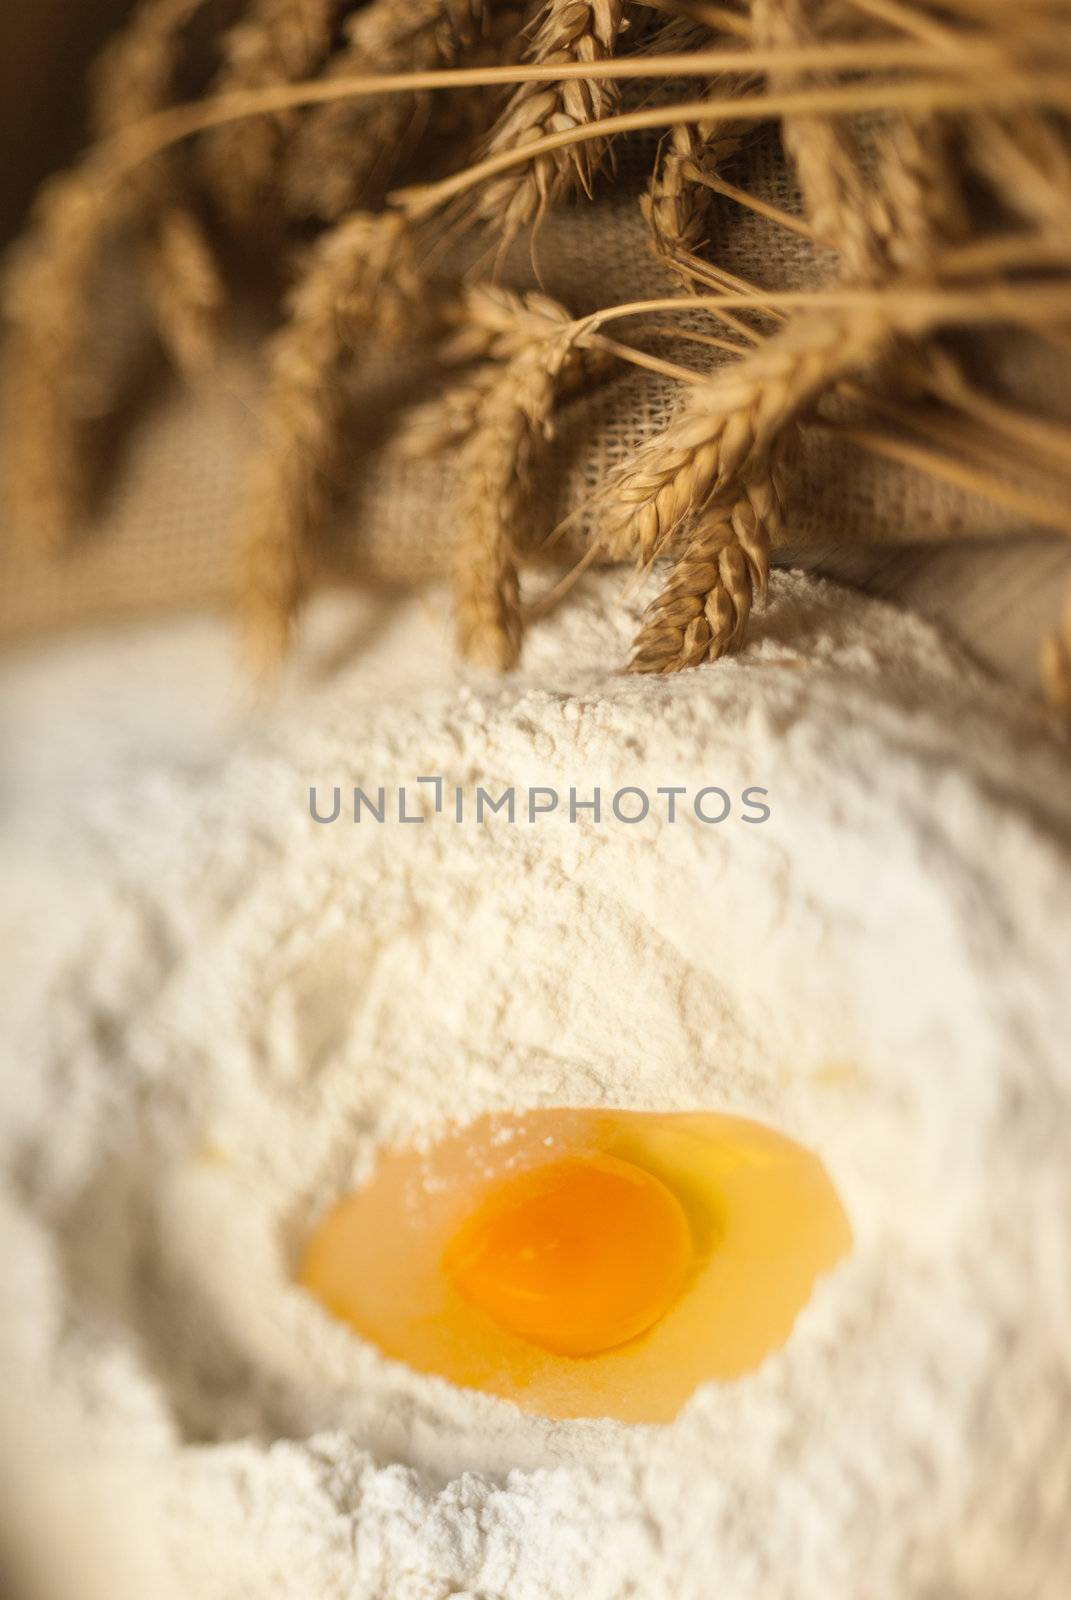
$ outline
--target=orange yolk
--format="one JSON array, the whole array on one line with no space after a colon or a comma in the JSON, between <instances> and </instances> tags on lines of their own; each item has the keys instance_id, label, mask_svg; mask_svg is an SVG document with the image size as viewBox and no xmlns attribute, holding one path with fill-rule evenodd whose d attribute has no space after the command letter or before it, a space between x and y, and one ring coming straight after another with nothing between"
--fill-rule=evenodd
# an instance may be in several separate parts
<instances>
[{"instance_id":1,"label":"orange yolk","mask_svg":"<svg viewBox=\"0 0 1071 1600\"><path fill-rule=\"evenodd\" d=\"M683 1208L663 1182L641 1168L606 1154L543 1166L500 1185L455 1235L444 1254L443 1267L463 1296L503 1328L548 1351L567 1356L588 1356L624 1344L657 1322L679 1295L691 1260L691 1235Z\"/></svg>"}]
</instances>

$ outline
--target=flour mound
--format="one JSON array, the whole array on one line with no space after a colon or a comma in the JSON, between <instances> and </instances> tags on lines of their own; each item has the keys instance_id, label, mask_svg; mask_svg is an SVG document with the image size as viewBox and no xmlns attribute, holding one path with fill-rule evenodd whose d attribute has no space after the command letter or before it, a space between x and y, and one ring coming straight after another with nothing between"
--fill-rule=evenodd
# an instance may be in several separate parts
<instances>
[{"instance_id":1,"label":"flour mound","mask_svg":"<svg viewBox=\"0 0 1071 1600\"><path fill-rule=\"evenodd\" d=\"M10 667L0 691L6 734L2 996L12 1042L2 1095L1 1464L37 1557L65 1545L106 1595L266 1600L709 1600L925 1600L1062 1600L1071 1581L1071 998L1066 971L1071 842L1066 763L1019 701L979 678L917 621L791 574L775 578L773 601L744 657L661 681L616 675L644 600L602 577L533 637L523 673L499 682L457 675L424 599L379 612L323 604L281 702L250 714L216 625L201 621L54 649ZM391 1363L328 1318L291 1280L302 1241L330 1201L364 1177L383 1142L429 1139L451 1118L548 1103L715 1109L759 1117L819 1152L850 1214L856 1248L818 1287L786 1347L739 1383L706 1386L668 1427L542 1420ZM349 821L352 787L394 790L436 773L452 789L602 788L766 789L768 821L616 820L428 815L421 825ZM308 813L309 786L345 797L339 822L321 826Z\"/></svg>"}]
</instances>

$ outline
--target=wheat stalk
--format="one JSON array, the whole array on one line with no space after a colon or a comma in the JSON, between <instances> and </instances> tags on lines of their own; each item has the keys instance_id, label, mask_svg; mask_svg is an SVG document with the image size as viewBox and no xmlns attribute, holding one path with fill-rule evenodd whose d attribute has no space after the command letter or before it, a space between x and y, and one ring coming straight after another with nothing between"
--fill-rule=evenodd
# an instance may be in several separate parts
<instances>
[{"instance_id":1,"label":"wheat stalk","mask_svg":"<svg viewBox=\"0 0 1071 1600\"><path fill-rule=\"evenodd\" d=\"M547 207L579 188L590 197L595 174L606 155L609 142L591 140L535 157L527 166L506 171L484 186L477 200L477 214L496 225L507 240L532 223ZM592 123L612 114L620 100L616 83L592 76L547 83L525 83L514 92L487 141L486 153L491 156L522 147L544 135ZM596 63L612 55L624 22L625 0L548 0L528 52L530 61L543 65Z\"/></svg>"},{"instance_id":2,"label":"wheat stalk","mask_svg":"<svg viewBox=\"0 0 1071 1600\"><path fill-rule=\"evenodd\" d=\"M755 597L766 597L771 538L780 520L780 496L773 473L768 473L747 488L736 499L710 507L691 532L663 590L648 609L627 670L636 674L672 673L716 659L742 646Z\"/></svg>"},{"instance_id":3,"label":"wheat stalk","mask_svg":"<svg viewBox=\"0 0 1071 1600\"><path fill-rule=\"evenodd\" d=\"M346 0L248 0L246 11L224 39L224 61L213 89L218 94L264 89L298 82L319 72L329 55L339 14ZM287 139L294 126L295 112L279 112L273 117L258 117L227 125L213 131L203 144L203 165L218 203L233 222L247 228L277 215L279 198L277 176Z\"/></svg>"},{"instance_id":4,"label":"wheat stalk","mask_svg":"<svg viewBox=\"0 0 1071 1600\"><path fill-rule=\"evenodd\" d=\"M602 537L609 554L619 557L636 550L644 563L662 552L683 526L702 513L713 499L764 473L788 425L841 378L870 366L889 349L894 332L888 317L877 308L794 319L741 360L689 392L682 411L661 434L645 446L610 489L608 518Z\"/></svg>"},{"instance_id":5,"label":"wheat stalk","mask_svg":"<svg viewBox=\"0 0 1071 1600\"><path fill-rule=\"evenodd\" d=\"M263 442L253 467L239 527L240 592L245 630L252 657L259 666L269 668L285 654L304 587L307 538L326 513L331 499L328 477L337 455L346 408L341 377L352 356L351 343L357 335L396 338L421 328L419 280L411 261L404 223L398 216L357 213L322 236L290 300L288 320L273 341L267 397L263 409Z\"/></svg>"},{"instance_id":6,"label":"wheat stalk","mask_svg":"<svg viewBox=\"0 0 1071 1600\"><path fill-rule=\"evenodd\" d=\"M479 160L441 180L396 191L391 199L414 215L424 215L503 172L528 165L534 158L644 130L707 121L718 115L760 122L775 116L867 114L887 110L960 113L981 107L1001 109L1042 106L1061 109L1071 106L1071 81L1065 68L1033 64L1026 70L971 79L964 70L970 62L993 67L988 52L982 55L967 48L959 72L942 77L892 78L807 90L752 94L733 104L683 102L645 107L552 133ZM708 71L747 71L765 64L780 68L815 65L816 48L784 51L755 48L751 51L704 51L652 65L650 56L614 58L594 63L504 64L398 74L382 73L334 82L316 79L214 96L158 114L102 153L113 176L119 177L186 139L246 120L354 98L482 87L505 83L570 81L581 76L608 82L680 73L683 77L708 75ZM891 69L919 65L932 69L935 63L918 49L889 42L880 49L832 43L820 48L828 66Z\"/></svg>"}]
</instances>

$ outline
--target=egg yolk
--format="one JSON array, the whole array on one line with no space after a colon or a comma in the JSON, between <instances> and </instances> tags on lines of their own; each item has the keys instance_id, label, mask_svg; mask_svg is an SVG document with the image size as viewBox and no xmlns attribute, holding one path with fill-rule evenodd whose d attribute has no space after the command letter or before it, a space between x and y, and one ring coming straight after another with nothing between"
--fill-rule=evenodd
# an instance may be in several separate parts
<instances>
[{"instance_id":1,"label":"egg yolk","mask_svg":"<svg viewBox=\"0 0 1071 1600\"><path fill-rule=\"evenodd\" d=\"M455 1235L444 1254L444 1269L462 1294L502 1327L544 1349L566 1356L587 1356L621 1345L653 1325L677 1299L691 1260L691 1234L682 1206L663 1182L641 1168L606 1154L541 1166L501 1185Z\"/></svg>"},{"instance_id":2,"label":"egg yolk","mask_svg":"<svg viewBox=\"0 0 1071 1600\"><path fill-rule=\"evenodd\" d=\"M448 1129L427 1149L384 1149L368 1181L336 1202L310 1233L299 1268L299 1282L328 1312L392 1359L550 1417L609 1417L647 1423L671 1420L702 1382L739 1380L785 1343L821 1275L831 1270L852 1245L848 1220L820 1159L792 1139L750 1119L709 1112L663 1113L563 1107L490 1114Z\"/></svg>"}]
</instances>

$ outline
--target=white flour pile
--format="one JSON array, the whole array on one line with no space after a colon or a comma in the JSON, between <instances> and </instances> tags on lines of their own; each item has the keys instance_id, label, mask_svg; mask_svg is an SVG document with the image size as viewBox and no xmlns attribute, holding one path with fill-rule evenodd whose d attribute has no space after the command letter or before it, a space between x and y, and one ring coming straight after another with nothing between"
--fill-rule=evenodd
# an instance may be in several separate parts
<instances>
[{"instance_id":1,"label":"white flour pile","mask_svg":"<svg viewBox=\"0 0 1071 1600\"><path fill-rule=\"evenodd\" d=\"M1067 764L1020 702L978 681L919 624L831 588L785 576L745 658L665 681L615 676L636 624L611 575L532 638L524 675L498 684L453 675L438 613L416 598L388 613L326 606L284 704L248 718L221 624L191 623L52 650L8 669L0 697L5 759L3 874L3 1261L0 1429L7 1494L37 1564L62 1547L80 1574L62 1593L162 1600L1063 1600L1071 1590L1071 807ZM378 1143L432 1135L450 1116L548 1103L720 1109L758 1116L820 1152L853 1221L855 1252L817 1291L785 1349L735 1386L706 1386L670 1427L545 1421L387 1362L290 1283L298 1249L326 1205L369 1171ZM423 825L347 821L352 785L388 790L424 775L461 787L641 788L722 786L735 802L725 823L594 820L430 817ZM309 817L308 787L344 790L341 820L321 827ZM745 825L735 799L749 784L768 789L769 821Z\"/></svg>"}]
</instances>

